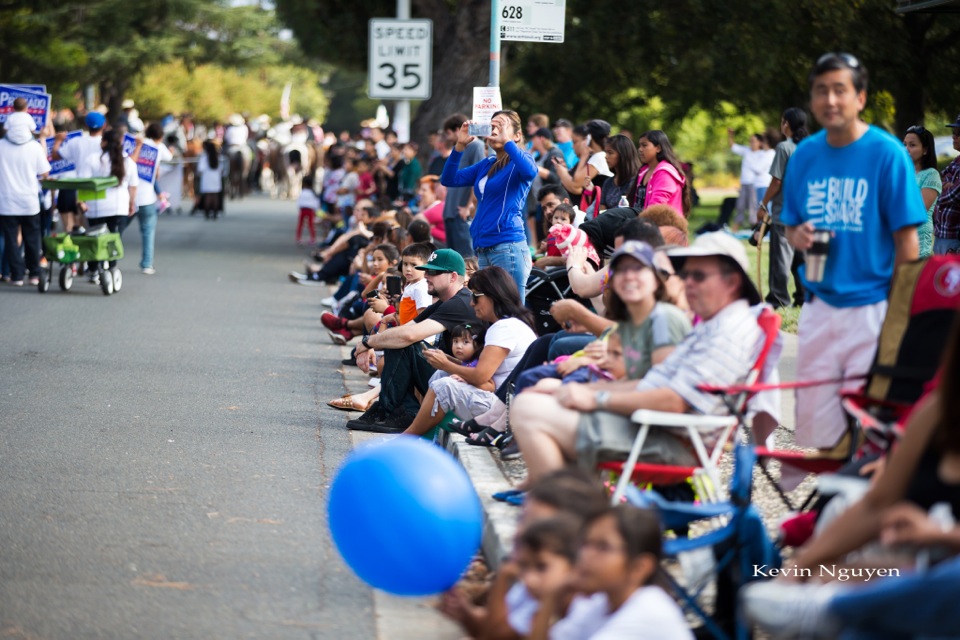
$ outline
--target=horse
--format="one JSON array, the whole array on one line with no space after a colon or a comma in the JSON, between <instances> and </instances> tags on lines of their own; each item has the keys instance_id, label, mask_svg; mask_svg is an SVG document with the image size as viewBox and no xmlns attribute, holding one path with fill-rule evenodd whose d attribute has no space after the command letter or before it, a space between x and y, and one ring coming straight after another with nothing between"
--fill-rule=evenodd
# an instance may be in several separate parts
<instances>
[{"instance_id":1,"label":"horse","mask_svg":"<svg viewBox=\"0 0 960 640\"><path fill-rule=\"evenodd\" d=\"M227 191L230 199L242 198L250 193L248 179L252 162L252 151L248 145L234 145L227 148L225 155L228 163L229 170Z\"/></svg>"}]
</instances>

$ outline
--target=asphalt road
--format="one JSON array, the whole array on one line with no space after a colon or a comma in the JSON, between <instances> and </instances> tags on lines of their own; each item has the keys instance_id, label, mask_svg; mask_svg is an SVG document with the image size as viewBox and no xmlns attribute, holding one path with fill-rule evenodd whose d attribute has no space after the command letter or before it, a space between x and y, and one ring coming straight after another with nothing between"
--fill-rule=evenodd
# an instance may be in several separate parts
<instances>
[{"instance_id":1,"label":"asphalt road","mask_svg":"<svg viewBox=\"0 0 960 640\"><path fill-rule=\"evenodd\" d=\"M318 323L320 290L288 284L285 271L298 266L303 253L293 244L296 205L259 198L228 206L228 215L216 222L188 216L163 216L158 227L155 277L139 273L140 240L136 222L125 232L124 289L106 298L96 286L77 280L71 292L0 286L0 638L49 639L112 638L374 638L372 592L349 573L331 545L325 519L325 495L334 472L351 445L341 417L322 402L343 392L338 350L327 345Z\"/></svg>"}]
</instances>

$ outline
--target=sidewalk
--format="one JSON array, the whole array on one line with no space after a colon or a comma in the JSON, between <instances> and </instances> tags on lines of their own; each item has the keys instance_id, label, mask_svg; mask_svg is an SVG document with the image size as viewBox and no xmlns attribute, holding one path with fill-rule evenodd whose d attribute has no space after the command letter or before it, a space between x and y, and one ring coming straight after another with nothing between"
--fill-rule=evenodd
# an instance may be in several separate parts
<instances>
[{"instance_id":1,"label":"sidewalk","mask_svg":"<svg viewBox=\"0 0 960 640\"><path fill-rule=\"evenodd\" d=\"M446 448L463 466L470 477L480 499L484 513L484 530L482 548L486 562L491 570L495 570L504 556L509 552L516 530L517 508L492 499L492 494L513 486L491 448L465 445L463 437L455 434L446 434ZM436 598L397 598L376 590L374 598L377 620L378 640L412 640L422 638L454 639L462 637L462 631L434 608ZM785 333L783 350L779 364L781 379L786 381L795 379L797 340L795 335ZM354 367L343 367L344 385L348 393L360 393L368 389L368 377ZM788 393L782 397L782 426L789 431L793 431L794 415L794 400L792 394ZM387 440L393 436L353 431L351 437L354 447L363 442ZM341 347L343 359L349 358L351 347Z\"/></svg>"}]
</instances>

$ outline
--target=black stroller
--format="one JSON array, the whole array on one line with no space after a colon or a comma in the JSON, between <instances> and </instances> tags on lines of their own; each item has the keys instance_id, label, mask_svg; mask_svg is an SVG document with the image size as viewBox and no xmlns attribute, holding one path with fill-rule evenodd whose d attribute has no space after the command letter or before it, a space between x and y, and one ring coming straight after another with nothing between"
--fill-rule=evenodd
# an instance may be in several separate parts
<instances>
[{"instance_id":1,"label":"black stroller","mask_svg":"<svg viewBox=\"0 0 960 640\"><path fill-rule=\"evenodd\" d=\"M573 299L590 308L590 302L581 298L574 294L571 288L566 270L561 267L545 269L533 268L527 282L525 306L533 313L536 330L540 336L559 331L563 328L556 322L550 312L551 305L559 299Z\"/></svg>"}]
</instances>

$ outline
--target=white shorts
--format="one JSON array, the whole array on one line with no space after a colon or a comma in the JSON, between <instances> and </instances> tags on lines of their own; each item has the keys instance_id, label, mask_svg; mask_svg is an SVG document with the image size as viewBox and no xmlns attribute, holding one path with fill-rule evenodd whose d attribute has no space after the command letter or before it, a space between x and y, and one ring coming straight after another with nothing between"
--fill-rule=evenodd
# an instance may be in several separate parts
<instances>
[{"instance_id":1,"label":"white shorts","mask_svg":"<svg viewBox=\"0 0 960 640\"><path fill-rule=\"evenodd\" d=\"M886 300L869 305L844 308L834 308L817 297L803 306L799 319L797 369L797 381L843 378L866 374L874 361L879 335L888 305ZM859 379L840 384L820 385L796 391L796 425L795 438L797 446L813 448L830 448L837 444L846 430L846 418L840 402L840 390L855 390L863 387L864 379Z\"/></svg>"}]
</instances>

